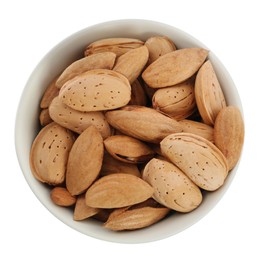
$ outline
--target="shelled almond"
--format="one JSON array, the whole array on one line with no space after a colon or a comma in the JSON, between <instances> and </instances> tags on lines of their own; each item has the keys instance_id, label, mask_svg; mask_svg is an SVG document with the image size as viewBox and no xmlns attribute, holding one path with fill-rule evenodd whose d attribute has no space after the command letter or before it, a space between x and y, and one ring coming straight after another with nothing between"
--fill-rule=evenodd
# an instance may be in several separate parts
<instances>
[{"instance_id":1,"label":"shelled almond","mask_svg":"<svg viewBox=\"0 0 260 260\"><path fill-rule=\"evenodd\" d=\"M199 47L177 49L173 39L156 35L145 40L129 38L109 38L86 44L86 49L82 51L84 58L74 61L54 79L50 79L40 103L41 111L39 115L41 128L32 145L30 153L30 164L32 173L37 180L51 186L50 196L55 205L69 207L72 211L72 218L76 221L91 218L104 222L104 227L115 231L139 229L155 224L175 212L187 213L200 207L206 193L220 189L224 184L230 170L234 168L240 158L244 139L244 126L242 114L239 108L227 104L226 100L213 65L208 58L209 51Z\"/></svg>"}]
</instances>

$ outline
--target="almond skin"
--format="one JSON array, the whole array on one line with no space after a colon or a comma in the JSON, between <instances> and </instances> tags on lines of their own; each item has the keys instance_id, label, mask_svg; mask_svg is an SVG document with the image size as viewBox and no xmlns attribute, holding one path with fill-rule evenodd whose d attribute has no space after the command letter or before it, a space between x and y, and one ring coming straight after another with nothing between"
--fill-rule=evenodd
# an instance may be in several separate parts
<instances>
[{"instance_id":1,"label":"almond skin","mask_svg":"<svg viewBox=\"0 0 260 260\"><path fill-rule=\"evenodd\" d=\"M202 195L200 189L177 167L171 163L164 160L156 159L154 158L147 163L144 169L143 174L143 179L149 183L153 187L155 191L153 197L157 202L167 207L180 212L189 212L193 210L199 206L202 201Z\"/></svg>"},{"instance_id":2,"label":"almond skin","mask_svg":"<svg viewBox=\"0 0 260 260\"><path fill-rule=\"evenodd\" d=\"M76 202L76 197L71 195L66 188L60 187L56 187L54 188L53 188L50 194L51 199L56 205L61 206L68 207L74 205Z\"/></svg>"},{"instance_id":3,"label":"almond skin","mask_svg":"<svg viewBox=\"0 0 260 260\"><path fill-rule=\"evenodd\" d=\"M219 113L216 119L214 127L214 141L216 145L222 152L227 159L229 170L233 169L237 163L240 157L244 141L244 124L242 116L240 111L237 107L229 106L222 109Z\"/></svg>"},{"instance_id":4,"label":"almond skin","mask_svg":"<svg viewBox=\"0 0 260 260\"><path fill-rule=\"evenodd\" d=\"M116 109L125 105L130 101L131 97L131 86L127 78L121 74L117 72L110 70L100 69L96 69L81 74L66 82L61 89L59 94L59 98L61 98L62 102L73 109L84 112L97 111Z\"/></svg>"},{"instance_id":5,"label":"almond skin","mask_svg":"<svg viewBox=\"0 0 260 260\"><path fill-rule=\"evenodd\" d=\"M89 56L76 61L69 65L62 73L59 77L56 82L56 88L60 88L69 80L80 74L90 70L99 69L112 69L114 65L116 56L114 53L110 52L103 52L105 53L100 53Z\"/></svg>"},{"instance_id":6,"label":"almond skin","mask_svg":"<svg viewBox=\"0 0 260 260\"><path fill-rule=\"evenodd\" d=\"M86 204L91 207L100 208L104 208L108 209L113 208L119 208L128 206L136 204L146 200L151 197L154 191L152 187L147 183L140 178L129 174L119 173L105 176L99 179L87 190L86 195Z\"/></svg>"},{"instance_id":7,"label":"almond skin","mask_svg":"<svg viewBox=\"0 0 260 260\"><path fill-rule=\"evenodd\" d=\"M34 140L31 148L30 155L30 166L33 174L35 178L44 183L47 183L51 185L55 185L63 183L65 178L65 175L69 153L74 142L75 138L72 132L53 122L43 128L38 134Z\"/></svg>"},{"instance_id":8,"label":"almond skin","mask_svg":"<svg viewBox=\"0 0 260 260\"><path fill-rule=\"evenodd\" d=\"M212 191L216 190L223 185L228 173L228 167L226 159L220 150L213 144L207 140L197 135L192 134L188 133L180 133L167 136L161 143L161 150L163 154L167 158L187 175L196 185L205 190Z\"/></svg>"},{"instance_id":9,"label":"almond skin","mask_svg":"<svg viewBox=\"0 0 260 260\"><path fill-rule=\"evenodd\" d=\"M118 58L114 67L113 70L123 74L129 81L131 85L137 78L140 74L146 64L148 60L149 54L148 50L146 46L143 46L129 51Z\"/></svg>"},{"instance_id":10,"label":"almond skin","mask_svg":"<svg viewBox=\"0 0 260 260\"><path fill-rule=\"evenodd\" d=\"M86 191L86 190L95 180L98 176L102 165L103 154L104 150L102 137L98 131L94 126L90 126L77 138L73 146L69 155L67 167L66 178L66 186L69 191L72 195L78 195Z\"/></svg>"},{"instance_id":11,"label":"almond skin","mask_svg":"<svg viewBox=\"0 0 260 260\"><path fill-rule=\"evenodd\" d=\"M187 48L171 52L164 55L148 66L142 74L144 80L150 87L155 88L160 88L175 85L182 82L186 80L195 74L199 69L205 60L208 54L207 50L200 48Z\"/></svg>"},{"instance_id":12,"label":"almond skin","mask_svg":"<svg viewBox=\"0 0 260 260\"><path fill-rule=\"evenodd\" d=\"M105 119L105 117L103 113L99 111L89 112L84 112L75 110L69 107L63 103L59 97L55 97L51 103L49 107L49 111L51 119L60 125L77 133L80 134L91 125L95 126L101 134L104 139L111 135L111 130L109 125Z\"/></svg>"},{"instance_id":13,"label":"almond skin","mask_svg":"<svg viewBox=\"0 0 260 260\"><path fill-rule=\"evenodd\" d=\"M154 143L158 143L165 137L171 133L182 132L182 129L179 123L174 119L168 117L162 114L151 108L139 106L126 106L118 110L112 111L108 111L105 116L109 124L123 133L143 141Z\"/></svg>"}]
</instances>

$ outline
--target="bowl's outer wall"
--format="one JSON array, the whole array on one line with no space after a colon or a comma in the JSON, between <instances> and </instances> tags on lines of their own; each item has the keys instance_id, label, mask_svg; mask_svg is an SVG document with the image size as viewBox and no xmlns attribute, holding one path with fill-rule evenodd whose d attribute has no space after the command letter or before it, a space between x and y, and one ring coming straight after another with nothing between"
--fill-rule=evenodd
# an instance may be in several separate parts
<instances>
[{"instance_id":1,"label":"bowl's outer wall","mask_svg":"<svg viewBox=\"0 0 260 260\"><path fill-rule=\"evenodd\" d=\"M193 47L201 47L210 50L209 57L215 69L220 82L228 104L237 106L242 110L241 102L236 88L229 74L223 65L209 48L190 35L178 29L168 25L152 21L144 20L116 20L89 27L80 31L65 39L51 50L40 62L32 73L23 91L18 108L16 120L15 141L17 156L24 175L31 189L44 206L54 215L59 219L72 228L89 236L104 240L122 243L139 243L153 241L165 238L173 235L187 228L195 223L207 214L217 203L222 197L227 190L235 175L238 165L230 173L223 187L216 191L207 194L199 208L188 214L175 214L156 224L147 228L130 232L113 232L105 229L97 222L93 220L79 221L74 221L71 210L66 208L58 207L51 202L48 188L34 178L30 170L29 157L31 145L39 130L38 120L40 99L47 85L71 63L82 56L85 48L88 44L99 39L113 37L125 37L136 38L144 40L151 36L158 35L165 35L172 39L178 48Z\"/></svg>"}]
</instances>

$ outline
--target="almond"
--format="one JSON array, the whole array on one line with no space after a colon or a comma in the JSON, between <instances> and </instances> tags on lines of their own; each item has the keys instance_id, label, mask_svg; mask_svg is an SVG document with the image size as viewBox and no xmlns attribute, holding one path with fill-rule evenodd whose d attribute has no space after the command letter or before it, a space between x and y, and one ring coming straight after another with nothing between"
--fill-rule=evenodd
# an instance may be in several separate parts
<instances>
[{"instance_id":1,"label":"almond","mask_svg":"<svg viewBox=\"0 0 260 260\"><path fill-rule=\"evenodd\" d=\"M133 105L146 106L147 102L147 97L143 87L141 83L141 80L137 79L131 84L131 99L128 104L129 105Z\"/></svg>"},{"instance_id":2,"label":"almond","mask_svg":"<svg viewBox=\"0 0 260 260\"><path fill-rule=\"evenodd\" d=\"M101 69L93 70L81 74L66 82L61 89L59 95L63 103L75 110L86 112L95 111L107 110L114 109L121 107L125 105L130 101L131 97L131 86L126 78L121 74L117 72L109 70Z\"/></svg>"},{"instance_id":3,"label":"almond","mask_svg":"<svg viewBox=\"0 0 260 260\"><path fill-rule=\"evenodd\" d=\"M189 212L193 210L199 206L202 201L202 195L200 189L177 167L171 163L164 160L156 159L152 159L145 167L143 173L143 179L149 183L153 187L155 191L153 197L156 201L168 208L181 212Z\"/></svg>"},{"instance_id":4,"label":"almond","mask_svg":"<svg viewBox=\"0 0 260 260\"><path fill-rule=\"evenodd\" d=\"M196 77L195 86L195 96L198 109L203 120L206 124L210 125L214 125L215 120L219 112L222 108L226 106L225 98L220 85L213 67L209 60L203 64L198 73Z\"/></svg>"},{"instance_id":5,"label":"almond","mask_svg":"<svg viewBox=\"0 0 260 260\"><path fill-rule=\"evenodd\" d=\"M100 133L104 139L111 135L111 130L109 125L105 119L105 117L103 113L99 111L89 112L83 112L75 110L64 104L59 97L53 99L50 105L49 110L50 115L51 119L60 125L77 133L80 134L91 125L95 126Z\"/></svg>"},{"instance_id":6,"label":"almond","mask_svg":"<svg viewBox=\"0 0 260 260\"><path fill-rule=\"evenodd\" d=\"M201 188L205 190L211 191L216 190L223 185L228 173L228 169L226 160L224 156L220 150L213 144L207 140L197 135L192 134L188 133L180 133L167 136L161 143L161 150L164 156L165 156L181 170L197 185Z\"/></svg>"},{"instance_id":7,"label":"almond","mask_svg":"<svg viewBox=\"0 0 260 260\"><path fill-rule=\"evenodd\" d=\"M141 140L154 143L158 143L165 137L170 134L183 131L179 123L174 119L168 117L162 114L151 108L139 106L126 106L118 110L112 111L108 111L105 116L109 124L120 131L125 134Z\"/></svg>"},{"instance_id":8,"label":"almond","mask_svg":"<svg viewBox=\"0 0 260 260\"><path fill-rule=\"evenodd\" d=\"M105 147L108 152L115 158L121 161L129 163L142 163L146 162L151 159L154 155L154 151L147 145L139 140L132 137L121 135L115 135L117 136L112 136L107 138L104 142Z\"/></svg>"},{"instance_id":9,"label":"almond","mask_svg":"<svg viewBox=\"0 0 260 260\"><path fill-rule=\"evenodd\" d=\"M149 38L148 38L145 43L145 46L148 48L149 52L149 59L148 64L150 64L156 60L160 57L168 53L176 50L176 47L174 43L168 37L162 36L154 36Z\"/></svg>"},{"instance_id":10,"label":"almond","mask_svg":"<svg viewBox=\"0 0 260 260\"><path fill-rule=\"evenodd\" d=\"M100 208L117 208L124 207L139 203L151 197L153 193L153 188L148 184L140 178L129 174L119 173L105 176L99 179L87 190L86 195L86 204L91 207Z\"/></svg>"},{"instance_id":11,"label":"almond","mask_svg":"<svg viewBox=\"0 0 260 260\"><path fill-rule=\"evenodd\" d=\"M102 137L98 131L94 126L90 126L78 137L72 147L68 160L66 176L66 186L69 191L72 195L78 195L86 191L86 190L95 180L98 176L101 168L103 156L103 141Z\"/></svg>"},{"instance_id":12,"label":"almond","mask_svg":"<svg viewBox=\"0 0 260 260\"><path fill-rule=\"evenodd\" d=\"M129 81L131 85L137 78L140 74L146 64L148 60L149 54L148 50L146 46L143 46L129 51L118 58L114 67L113 70L123 74Z\"/></svg>"},{"instance_id":13,"label":"almond","mask_svg":"<svg viewBox=\"0 0 260 260\"><path fill-rule=\"evenodd\" d=\"M47 107L46 109L42 109L40 113L39 119L41 126L45 126L52 122L53 122L52 118L50 117L49 110Z\"/></svg>"},{"instance_id":14,"label":"almond","mask_svg":"<svg viewBox=\"0 0 260 260\"><path fill-rule=\"evenodd\" d=\"M71 195L66 188L62 187L56 187L54 188L53 188L50 194L51 199L54 203L55 204L59 206L63 206L66 207L74 205L76 202L76 197Z\"/></svg>"},{"instance_id":15,"label":"almond","mask_svg":"<svg viewBox=\"0 0 260 260\"><path fill-rule=\"evenodd\" d=\"M144 80L150 87L155 88L160 88L175 85L182 82L186 80L195 74L199 69L205 60L208 54L207 50L200 48L185 48L165 54L147 67L143 73L142 76Z\"/></svg>"},{"instance_id":16,"label":"almond","mask_svg":"<svg viewBox=\"0 0 260 260\"><path fill-rule=\"evenodd\" d=\"M154 109L158 110L174 118L179 120L184 119L193 114L196 108L196 104L194 90L194 79L190 79L186 81L173 86L160 89L158 89L155 93L152 100Z\"/></svg>"},{"instance_id":17,"label":"almond","mask_svg":"<svg viewBox=\"0 0 260 260\"><path fill-rule=\"evenodd\" d=\"M227 161L230 171L236 165L240 157L244 141L244 124L242 116L240 111L237 107L229 106L222 109L217 116L214 127L214 141L216 145L222 152L227 159Z\"/></svg>"},{"instance_id":18,"label":"almond","mask_svg":"<svg viewBox=\"0 0 260 260\"><path fill-rule=\"evenodd\" d=\"M104 39L98 40L88 45L85 51L85 56L91 55L95 53L105 52L107 51L115 53L117 57L118 57L131 50L140 47L144 44L141 40L129 38L108 38Z\"/></svg>"},{"instance_id":19,"label":"almond","mask_svg":"<svg viewBox=\"0 0 260 260\"><path fill-rule=\"evenodd\" d=\"M72 132L60 126L54 122L52 122L43 128L36 137L32 145L30 153L30 162L31 170L36 179L42 182L54 185L60 184L64 182L66 169L67 167L67 162L70 150L74 142L74 136Z\"/></svg>"},{"instance_id":20,"label":"almond","mask_svg":"<svg viewBox=\"0 0 260 260\"><path fill-rule=\"evenodd\" d=\"M97 214L100 210L100 209L93 208L86 205L85 200L85 194L82 194L78 196L77 199L74 211L73 218L74 220L78 221L86 219Z\"/></svg>"},{"instance_id":21,"label":"almond","mask_svg":"<svg viewBox=\"0 0 260 260\"><path fill-rule=\"evenodd\" d=\"M80 74L90 70L99 69L112 69L114 65L116 56L114 53L110 52L102 52L104 53L100 53L89 56L81 59L74 62L65 69L59 77L56 82L56 88L60 88L69 80Z\"/></svg>"}]
</instances>

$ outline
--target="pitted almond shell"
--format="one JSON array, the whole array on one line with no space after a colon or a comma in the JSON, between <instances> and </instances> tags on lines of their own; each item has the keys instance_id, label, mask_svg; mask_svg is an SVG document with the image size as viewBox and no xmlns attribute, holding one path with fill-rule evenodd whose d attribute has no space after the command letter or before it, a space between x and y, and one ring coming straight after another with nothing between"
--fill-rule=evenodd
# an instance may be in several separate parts
<instances>
[{"instance_id":1,"label":"pitted almond shell","mask_svg":"<svg viewBox=\"0 0 260 260\"><path fill-rule=\"evenodd\" d=\"M50 196L53 203L59 206L68 207L74 205L76 202L76 197L71 195L66 188L62 187L54 187L51 191Z\"/></svg>"},{"instance_id":2,"label":"pitted almond shell","mask_svg":"<svg viewBox=\"0 0 260 260\"><path fill-rule=\"evenodd\" d=\"M222 153L214 144L207 140L197 135L192 134L188 133L179 133L167 136L161 143L161 150L164 156L165 156L180 169L197 185L201 188L205 190L212 191L216 190L223 185L228 173L228 168L226 159Z\"/></svg>"},{"instance_id":3,"label":"pitted almond shell","mask_svg":"<svg viewBox=\"0 0 260 260\"><path fill-rule=\"evenodd\" d=\"M104 150L102 137L98 130L94 126L90 126L82 133L78 137L72 147L68 160L66 176L66 186L69 192L73 195L78 195L86 191L87 188L95 181L99 174L102 164L103 154Z\"/></svg>"},{"instance_id":4,"label":"pitted almond shell","mask_svg":"<svg viewBox=\"0 0 260 260\"><path fill-rule=\"evenodd\" d=\"M64 127L73 131L80 134L91 125L95 126L101 134L104 139L111 135L111 130L109 125L105 119L105 117L103 113L99 111L89 112L83 112L75 110L64 104L59 97L55 97L51 103L49 109L50 116L52 120Z\"/></svg>"},{"instance_id":5,"label":"pitted almond shell","mask_svg":"<svg viewBox=\"0 0 260 260\"><path fill-rule=\"evenodd\" d=\"M128 104L129 105L133 105L146 106L147 104L147 97L144 89L141 83L141 81L140 79L136 79L131 85L131 99Z\"/></svg>"},{"instance_id":6,"label":"pitted almond shell","mask_svg":"<svg viewBox=\"0 0 260 260\"><path fill-rule=\"evenodd\" d=\"M100 174L100 176L105 176L111 174L118 173L122 173L130 174L134 175L138 177L141 177L140 172L137 166L138 165L126 163L122 161L120 161L111 156L108 152L104 153L104 154L102 166Z\"/></svg>"},{"instance_id":7,"label":"pitted almond shell","mask_svg":"<svg viewBox=\"0 0 260 260\"><path fill-rule=\"evenodd\" d=\"M45 126L52 122L53 122L52 118L50 117L49 110L47 107L46 109L42 109L39 116L39 119L41 126Z\"/></svg>"},{"instance_id":8,"label":"pitted almond shell","mask_svg":"<svg viewBox=\"0 0 260 260\"><path fill-rule=\"evenodd\" d=\"M241 112L237 107L231 106L227 106L221 110L217 116L214 127L214 141L216 145L222 152L227 159L228 165L230 171L236 165L240 157L244 141L244 124Z\"/></svg>"},{"instance_id":9,"label":"pitted almond shell","mask_svg":"<svg viewBox=\"0 0 260 260\"><path fill-rule=\"evenodd\" d=\"M75 139L73 133L59 125L53 122L43 128L38 134L34 140L31 148L30 155L30 164L31 170L35 178L44 183L47 183L51 185L55 185L63 183L65 178L65 175L69 153Z\"/></svg>"},{"instance_id":10,"label":"pitted almond shell","mask_svg":"<svg viewBox=\"0 0 260 260\"><path fill-rule=\"evenodd\" d=\"M165 36L155 36L148 38L145 43L145 46L148 48L149 52L149 57L148 64L150 64L156 60L160 57L168 53L176 50L176 47L172 40Z\"/></svg>"},{"instance_id":11,"label":"pitted almond shell","mask_svg":"<svg viewBox=\"0 0 260 260\"><path fill-rule=\"evenodd\" d=\"M198 135L210 141L211 142L213 142L213 137L214 131L213 127L210 126L204 123L195 121L193 120L186 119L178 121L180 123L184 133L190 133Z\"/></svg>"},{"instance_id":12,"label":"pitted almond shell","mask_svg":"<svg viewBox=\"0 0 260 260\"><path fill-rule=\"evenodd\" d=\"M160 89L157 90L154 95L152 101L154 109L158 110L178 120L184 119L193 114L196 108L196 104L194 90L194 79L190 79L186 81L173 86Z\"/></svg>"},{"instance_id":13,"label":"pitted almond shell","mask_svg":"<svg viewBox=\"0 0 260 260\"><path fill-rule=\"evenodd\" d=\"M48 108L50 104L53 99L54 98L59 95L59 90L56 86L56 81L58 77L56 77L49 85L46 89L41 99L40 106L40 108L44 109Z\"/></svg>"},{"instance_id":14,"label":"pitted almond shell","mask_svg":"<svg viewBox=\"0 0 260 260\"><path fill-rule=\"evenodd\" d=\"M108 219L104 225L104 227L115 231L130 230L134 230L150 226L151 225L156 223L165 217L170 211L170 209L163 207L144 207L131 209L131 207L124 207L126 208L118 209L114 210L110 215Z\"/></svg>"},{"instance_id":15,"label":"pitted almond shell","mask_svg":"<svg viewBox=\"0 0 260 260\"><path fill-rule=\"evenodd\" d=\"M144 80L150 87L155 88L160 88L175 85L182 82L186 80L195 74L199 69L205 60L208 54L207 50L200 48L185 48L165 54L148 66L142 74Z\"/></svg>"},{"instance_id":16,"label":"pitted almond shell","mask_svg":"<svg viewBox=\"0 0 260 260\"><path fill-rule=\"evenodd\" d=\"M111 136L104 140L104 144L106 149L114 158L127 163L144 163L150 160L154 155L155 154L153 150L147 145L139 140L135 138L123 135L114 135L116 136Z\"/></svg>"},{"instance_id":17,"label":"pitted almond shell","mask_svg":"<svg viewBox=\"0 0 260 260\"><path fill-rule=\"evenodd\" d=\"M85 54L85 56L88 56L94 54L94 53L107 52L107 51L115 53L117 57L118 57L131 50L140 47L145 43L138 39L126 38L107 38L105 39L97 40L86 47Z\"/></svg>"},{"instance_id":18,"label":"pitted almond shell","mask_svg":"<svg viewBox=\"0 0 260 260\"><path fill-rule=\"evenodd\" d=\"M153 197L157 202L171 209L181 212L189 212L193 210L199 206L202 201L202 195L200 189L177 167L173 164L164 160L156 159L154 158L147 163L144 169L143 174L143 179L149 183L153 187L155 191Z\"/></svg>"},{"instance_id":19,"label":"pitted almond shell","mask_svg":"<svg viewBox=\"0 0 260 260\"><path fill-rule=\"evenodd\" d=\"M150 185L140 178L129 174L118 173L105 176L99 179L87 190L86 195L86 204L91 207L100 208L107 208L105 209L114 208L119 208L128 206L136 204L144 201L151 197L154 191Z\"/></svg>"},{"instance_id":20,"label":"pitted almond shell","mask_svg":"<svg viewBox=\"0 0 260 260\"><path fill-rule=\"evenodd\" d=\"M123 74L129 81L131 85L138 77L146 64L148 60L149 54L148 50L146 46L144 46L137 48L133 49L122 55L118 58L113 69L113 70Z\"/></svg>"},{"instance_id":21,"label":"pitted almond shell","mask_svg":"<svg viewBox=\"0 0 260 260\"><path fill-rule=\"evenodd\" d=\"M101 53L98 53L81 59L74 62L65 69L59 77L56 82L56 88L60 88L69 80L80 74L90 70L99 69L112 69L114 65L116 57L115 53L109 52L105 52Z\"/></svg>"},{"instance_id":22,"label":"pitted almond shell","mask_svg":"<svg viewBox=\"0 0 260 260\"><path fill-rule=\"evenodd\" d=\"M179 123L174 119L166 116L162 114L151 108L139 106L126 106L118 110L106 112L105 116L109 124L121 132L125 134L141 140L153 143L158 143L165 137L170 134L183 131Z\"/></svg>"},{"instance_id":23,"label":"pitted almond shell","mask_svg":"<svg viewBox=\"0 0 260 260\"><path fill-rule=\"evenodd\" d=\"M121 74L117 72L111 70L101 69L96 69L81 74L66 82L61 89L59 95L63 103L75 110L86 112L108 110L115 109L121 107L125 105L130 101L131 97L131 86L126 78Z\"/></svg>"},{"instance_id":24,"label":"pitted almond shell","mask_svg":"<svg viewBox=\"0 0 260 260\"><path fill-rule=\"evenodd\" d=\"M73 218L74 220L78 221L86 219L95 215L101 210L99 209L93 208L86 205L85 200L85 194L82 194L78 196L77 199L74 211Z\"/></svg>"},{"instance_id":25,"label":"pitted almond shell","mask_svg":"<svg viewBox=\"0 0 260 260\"><path fill-rule=\"evenodd\" d=\"M210 125L214 125L215 120L220 110L226 106L226 101L216 74L212 65L208 59L201 67L196 77L195 86L195 96L198 109L203 120L206 124Z\"/></svg>"}]
</instances>

